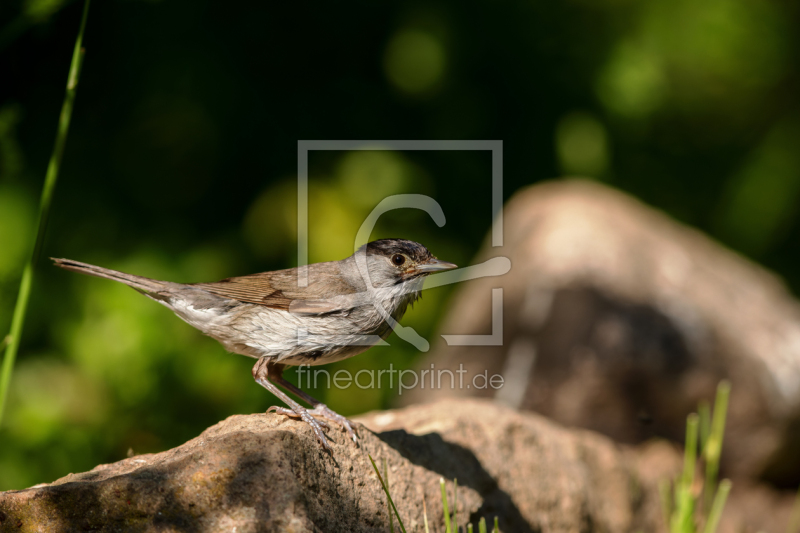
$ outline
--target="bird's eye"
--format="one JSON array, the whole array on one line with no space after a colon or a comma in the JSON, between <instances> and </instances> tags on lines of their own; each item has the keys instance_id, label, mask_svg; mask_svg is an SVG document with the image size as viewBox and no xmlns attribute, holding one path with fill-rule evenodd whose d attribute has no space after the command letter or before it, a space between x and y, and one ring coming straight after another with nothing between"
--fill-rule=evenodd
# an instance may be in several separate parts
<instances>
[{"instance_id":1,"label":"bird's eye","mask_svg":"<svg viewBox=\"0 0 800 533\"><path fill-rule=\"evenodd\" d=\"M397 266L400 266L404 264L406 260L405 256L401 254L394 254L391 259L393 264Z\"/></svg>"}]
</instances>

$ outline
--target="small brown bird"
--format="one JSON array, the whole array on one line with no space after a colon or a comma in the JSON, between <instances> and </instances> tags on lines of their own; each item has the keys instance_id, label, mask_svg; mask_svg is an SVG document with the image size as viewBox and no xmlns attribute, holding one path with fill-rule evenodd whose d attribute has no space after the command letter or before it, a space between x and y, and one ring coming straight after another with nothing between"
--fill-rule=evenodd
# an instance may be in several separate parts
<instances>
[{"instance_id":1,"label":"small brown bird","mask_svg":"<svg viewBox=\"0 0 800 533\"><path fill-rule=\"evenodd\" d=\"M431 273L458 268L453 264L438 260L422 245L412 241L397 239L385 239L368 243L347 259L307 265L307 283L299 284L301 272L296 268L230 278L218 282L186 284L155 280L66 259L53 259L56 265L65 269L122 282L172 310L184 321L217 340L231 352L258 358L253 370L254 380L288 405L289 409L274 406L267 410L304 420L311 426L324 449L330 452L330 447L322 430L328 424L313 417L318 416L341 424L355 443L357 439L350 422L281 377L285 367L295 365L319 365L341 360L361 353L390 334L394 323L403 316L408 305L418 299L424 278ZM276 386L281 387L314 407L308 410L293 400Z\"/></svg>"}]
</instances>

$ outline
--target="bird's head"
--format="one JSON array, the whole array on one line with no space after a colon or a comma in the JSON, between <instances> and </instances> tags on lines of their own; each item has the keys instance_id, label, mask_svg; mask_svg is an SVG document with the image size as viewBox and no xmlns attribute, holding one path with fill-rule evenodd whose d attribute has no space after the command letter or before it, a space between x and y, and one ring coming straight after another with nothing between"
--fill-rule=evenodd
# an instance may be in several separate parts
<instances>
[{"instance_id":1,"label":"bird's head","mask_svg":"<svg viewBox=\"0 0 800 533\"><path fill-rule=\"evenodd\" d=\"M430 274L457 268L455 264L439 260L424 246L413 241L400 239L383 239L368 243L355 254L363 253L366 247L366 256L370 279L373 285L377 287L384 287L411 281L417 279L421 282L424 277Z\"/></svg>"}]
</instances>

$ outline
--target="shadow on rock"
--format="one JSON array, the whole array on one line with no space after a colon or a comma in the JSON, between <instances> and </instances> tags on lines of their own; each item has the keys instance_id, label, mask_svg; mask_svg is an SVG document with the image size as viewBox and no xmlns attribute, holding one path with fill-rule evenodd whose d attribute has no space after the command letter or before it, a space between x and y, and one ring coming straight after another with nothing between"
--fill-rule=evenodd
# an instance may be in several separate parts
<instances>
[{"instance_id":1,"label":"shadow on rock","mask_svg":"<svg viewBox=\"0 0 800 533\"><path fill-rule=\"evenodd\" d=\"M481 507L468 518L471 523L476 524L485 517L487 524L491 524L495 517L499 517L501 530L528 533L536 532L523 517L510 495L500 489L497 482L483 467L473 452L466 448L446 441L437 432L418 436L411 434L404 430L393 430L377 434L378 438L396 450L410 462L432 471L449 480L457 479L459 487L465 486L474 489L484 499Z\"/></svg>"}]
</instances>

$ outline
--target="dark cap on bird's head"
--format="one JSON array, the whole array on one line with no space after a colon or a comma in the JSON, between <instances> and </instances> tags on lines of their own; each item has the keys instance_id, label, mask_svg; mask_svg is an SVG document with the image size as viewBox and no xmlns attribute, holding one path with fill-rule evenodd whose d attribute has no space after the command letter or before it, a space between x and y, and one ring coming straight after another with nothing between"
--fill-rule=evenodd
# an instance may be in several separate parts
<instances>
[{"instance_id":1,"label":"dark cap on bird's head","mask_svg":"<svg viewBox=\"0 0 800 533\"><path fill-rule=\"evenodd\" d=\"M396 275L403 280L414 277L457 268L455 264L439 260L424 246L416 242L403 239L381 239L365 244L367 257L380 256L386 258L396 270ZM360 251L365 248L361 246Z\"/></svg>"},{"instance_id":2,"label":"dark cap on bird's head","mask_svg":"<svg viewBox=\"0 0 800 533\"><path fill-rule=\"evenodd\" d=\"M389 257L398 253L406 255L408 258L420 263L424 262L433 257L429 250L424 246L416 242L410 240L389 238L378 240L371 242L366 245L368 255L381 255Z\"/></svg>"}]
</instances>

